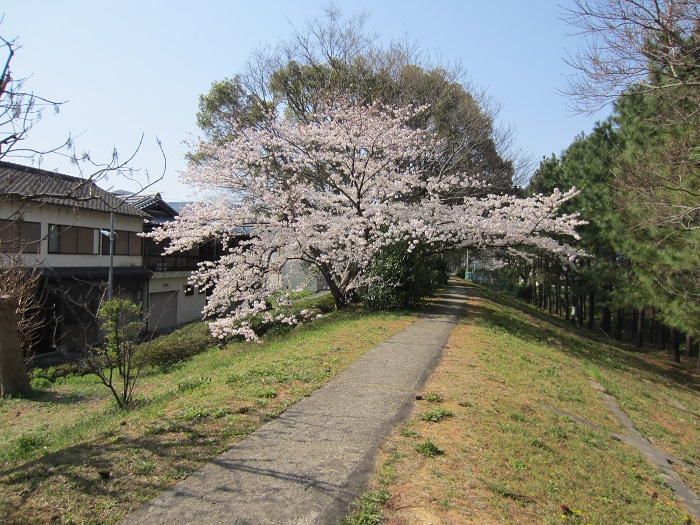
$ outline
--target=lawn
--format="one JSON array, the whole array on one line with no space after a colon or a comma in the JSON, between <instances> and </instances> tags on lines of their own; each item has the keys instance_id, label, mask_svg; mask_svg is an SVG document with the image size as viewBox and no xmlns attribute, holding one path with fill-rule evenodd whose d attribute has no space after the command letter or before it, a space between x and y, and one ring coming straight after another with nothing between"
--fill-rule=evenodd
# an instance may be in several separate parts
<instances>
[{"instance_id":1,"label":"lawn","mask_svg":"<svg viewBox=\"0 0 700 525\"><path fill-rule=\"evenodd\" d=\"M215 347L175 365L146 368L136 387L137 406L127 411L118 410L107 389L93 376L68 376L48 385L28 399L0 399L0 524L106 524L115 522L169 486L183 478L306 395L321 386L368 349L409 325L415 318L404 313L371 313L358 310L335 313L260 344L232 343L223 348Z\"/></svg>"},{"instance_id":2,"label":"lawn","mask_svg":"<svg viewBox=\"0 0 700 525\"><path fill-rule=\"evenodd\" d=\"M471 285L468 312L453 332L441 363L429 380L409 422L402 426L383 448L371 488L346 523L383 523L387 525L540 523L615 524L681 524L694 522L655 470L639 452L612 437L622 430L590 383L594 378L618 401L640 431L656 445L684 461L674 467L697 492L700 481L696 465L700 465L700 378L691 361L673 365L663 352L620 345L599 334L580 329L501 294Z\"/></svg>"}]
</instances>

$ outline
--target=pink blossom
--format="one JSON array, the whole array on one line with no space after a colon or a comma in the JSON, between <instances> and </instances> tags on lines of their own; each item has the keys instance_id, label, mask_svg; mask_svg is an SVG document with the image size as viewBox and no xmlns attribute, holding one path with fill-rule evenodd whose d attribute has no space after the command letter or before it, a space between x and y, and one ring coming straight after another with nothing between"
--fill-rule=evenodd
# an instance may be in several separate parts
<instances>
[{"instance_id":1,"label":"pink blossom","mask_svg":"<svg viewBox=\"0 0 700 525\"><path fill-rule=\"evenodd\" d=\"M496 247L509 248L532 247L573 259L578 252L549 235L577 237L574 229L580 222L576 215L557 215L558 207L577 193L577 189L526 198L503 195L446 199L452 195L468 195L471 189L482 189L485 183L473 174L441 172L434 167L442 144L432 133L408 127L405 121L426 108L359 106L342 99L323 104L306 122L283 118L272 111L267 121L255 127L238 126L238 136L223 144L200 143L197 158L182 178L202 191L202 201L184 208L178 219L150 235L159 240L171 238L170 252L187 249L214 237L228 247L230 240L241 238L241 227L246 226L251 235L231 247L216 263L202 263L191 283L212 290L204 313L218 318L209 325L217 337L238 334L258 340L245 320L265 310L267 299L277 293L279 302L288 305L288 298L279 298L280 276L292 262L302 262L319 271L340 303L366 282L365 270L379 248L406 239L410 251L423 244L437 250ZM279 321L294 325L299 319L283 315Z\"/></svg>"}]
</instances>

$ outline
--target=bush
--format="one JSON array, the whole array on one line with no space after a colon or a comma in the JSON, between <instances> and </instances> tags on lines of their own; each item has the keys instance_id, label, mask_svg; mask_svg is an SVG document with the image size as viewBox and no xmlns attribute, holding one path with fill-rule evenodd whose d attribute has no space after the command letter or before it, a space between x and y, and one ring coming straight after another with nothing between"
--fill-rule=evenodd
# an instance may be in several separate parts
<instances>
[{"instance_id":1,"label":"bush","mask_svg":"<svg viewBox=\"0 0 700 525\"><path fill-rule=\"evenodd\" d=\"M30 372L30 376L33 388L41 390L48 388L55 383L59 383L64 377L84 375L88 372L78 365L73 363L65 363L58 365L45 368L35 368Z\"/></svg>"},{"instance_id":2,"label":"bush","mask_svg":"<svg viewBox=\"0 0 700 525\"><path fill-rule=\"evenodd\" d=\"M140 344L138 351L143 358L146 364L157 366L168 366L187 359L221 343L210 334L208 326L205 322L197 322L185 326L168 334L162 335L149 342Z\"/></svg>"},{"instance_id":3,"label":"bush","mask_svg":"<svg viewBox=\"0 0 700 525\"><path fill-rule=\"evenodd\" d=\"M370 283L361 293L364 304L367 308L380 310L385 309L409 307L416 306L421 300L434 294L439 287L447 283L448 276L446 262L439 256L426 254L425 249L419 246L409 252L408 241L400 241L381 250L370 266L368 273Z\"/></svg>"}]
</instances>

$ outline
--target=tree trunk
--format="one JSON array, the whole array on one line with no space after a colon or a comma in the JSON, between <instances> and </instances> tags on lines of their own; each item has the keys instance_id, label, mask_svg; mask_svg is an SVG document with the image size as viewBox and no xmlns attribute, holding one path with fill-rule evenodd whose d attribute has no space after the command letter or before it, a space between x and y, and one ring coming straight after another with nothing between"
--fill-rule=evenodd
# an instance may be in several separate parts
<instances>
[{"instance_id":1,"label":"tree trunk","mask_svg":"<svg viewBox=\"0 0 700 525\"><path fill-rule=\"evenodd\" d=\"M594 328L594 323L595 301L595 293L590 291L589 296L588 321L588 329L591 330Z\"/></svg>"},{"instance_id":2,"label":"tree trunk","mask_svg":"<svg viewBox=\"0 0 700 525\"><path fill-rule=\"evenodd\" d=\"M671 361L678 363L680 362L679 335L677 329L673 328L672 327L670 335L670 357Z\"/></svg>"},{"instance_id":3,"label":"tree trunk","mask_svg":"<svg viewBox=\"0 0 700 525\"><path fill-rule=\"evenodd\" d=\"M622 336L624 317L624 311L622 308L618 308L616 318L616 323L614 336L616 340L621 340Z\"/></svg>"},{"instance_id":4,"label":"tree trunk","mask_svg":"<svg viewBox=\"0 0 700 525\"><path fill-rule=\"evenodd\" d=\"M602 327L604 332L609 335L611 331L612 325L612 317L610 308L607 305L602 308Z\"/></svg>"},{"instance_id":5,"label":"tree trunk","mask_svg":"<svg viewBox=\"0 0 700 525\"><path fill-rule=\"evenodd\" d=\"M570 304L569 297L570 299L569 289L569 285L568 272L565 276L565 286L564 295L565 303L564 307L565 311L565 319L568 321L570 318Z\"/></svg>"},{"instance_id":6,"label":"tree trunk","mask_svg":"<svg viewBox=\"0 0 700 525\"><path fill-rule=\"evenodd\" d=\"M658 326L659 328L659 323L657 319L657 312L655 308L651 308L651 312L650 327L650 331L651 343L654 348L659 348L659 333Z\"/></svg>"},{"instance_id":7,"label":"tree trunk","mask_svg":"<svg viewBox=\"0 0 700 525\"><path fill-rule=\"evenodd\" d=\"M661 350L665 350L666 348L666 327L663 323L659 323L659 346Z\"/></svg>"},{"instance_id":8,"label":"tree trunk","mask_svg":"<svg viewBox=\"0 0 700 525\"><path fill-rule=\"evenodd\" d=\"M20 394L29 392L31 388L24 362L24 358L18 337L19 315L16 311L16 303L11 296L0 296L0 379L1 395Z\"/></svg>"},{"instance_id":9,"label":"tree trunk","mask_svg":"<svg viewBox=\"0 0 700 525\"><path fill-rule=\"evenodd\" d=\"M686 347L685 356L689 358L693 358L693 340L692 336L690 333L686 334Z\"/></svg>"},{"instance_id":10,"label":"tree trunk","mask_svg":"<svg viewBox=\"0 0 700 525\"><path fill-rule=\"evenodd\" d=\"M639 310L635 310L634 315L634 346L642 347L644 343L644 309Z\"/></svg>"},{"instance_id":11,"label":"tree trunk","mask_svg":"<svg viewBox=\"0 0 700 525\"><path fill-rule=\"evenodd\" d=\"M584 324L584 314L585 316L584 307L585 303L583 295L579 295L577 300L578 304L578 326L583 328Z\"/></svg>"}]
</instances>

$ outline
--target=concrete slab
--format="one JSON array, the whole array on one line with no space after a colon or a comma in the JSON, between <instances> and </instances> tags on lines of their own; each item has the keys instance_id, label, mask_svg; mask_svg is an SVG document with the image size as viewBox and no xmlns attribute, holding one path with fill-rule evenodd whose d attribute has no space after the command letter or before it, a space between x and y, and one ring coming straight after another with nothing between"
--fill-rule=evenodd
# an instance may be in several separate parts
<instances>
[{"instance_id":1,"label":"concrete slab","mask_svg":"<svg viewBox=\"0 0 700 525\"><path fill-rule=\"evenodd\" d=\"M332 381L289 409L206 466L162 494L123 520L122 525L188 524L289 525L334 524L347 513L349 504L365 490L380 447L396 426L410 416L415 396L441 357L444 346L466 303L466 287L457 281L451 281L449 287L436 304L427 309L425 315L401 332L368 352Z\"/></svg>"}]
</instances>

